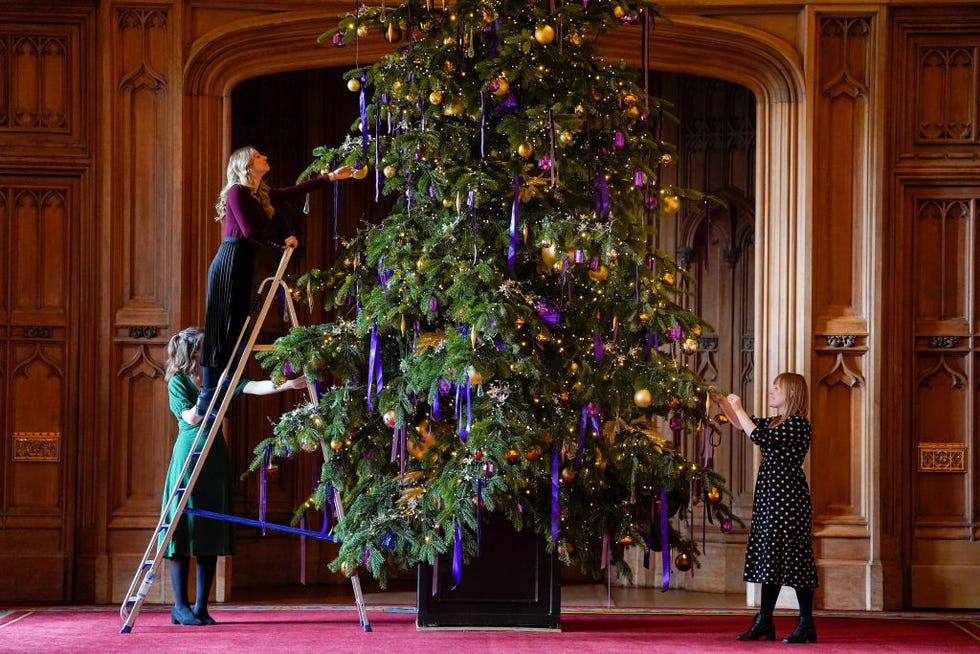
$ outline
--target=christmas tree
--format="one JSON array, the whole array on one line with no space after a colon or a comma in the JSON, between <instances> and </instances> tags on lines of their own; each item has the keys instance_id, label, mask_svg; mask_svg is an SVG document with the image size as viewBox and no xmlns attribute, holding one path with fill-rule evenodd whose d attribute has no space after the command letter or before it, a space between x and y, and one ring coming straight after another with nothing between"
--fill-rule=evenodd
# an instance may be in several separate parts
<instances>
[{"instance_id":1,"label":"christmas tree","mask_svg":"<svg viewBox=\"0 0 980 654\"><path fill-rule=\"evenodd\" d=\"M682 570L697 562L698 544L667 518L701 501L711 522L727 530L733 518L724 481L701 460L689 461L675 447L682 432L706 440L713 428L707 384L685 365L705 324L679 303L678 277L687 274L665 253L651 246L655 221L677 212L683 202L704 203L698 193L661 184L662 170L676 154L660 137L670 107L650 94L634 68L604 61L594 49L597 36L616 29L643 30L644 45L660 8L645 0L578 0L562 3L519 0L463 0L362 7L323 36L340 48L380 34L400 47L383 61L348 72L348 88L362 99L351 135L339 148L318 148L307 175L345 163L374 178L380 193L394 199L387 217L349 237L334 269L308 271L294 282L298 299L323 298L336 317L331 323L293 329L261 358L274 378L302 369L318 390L319 400L283 415L271 438L258 445L253 471L276 459L322 449L324 461L319 485L296 517L340 492L348 510L335 529L343 544L331 566L349 573L360 565L384 586L396 572L450 553L458 563L477 555L481 519L491 511L506 515L518 529L531 526L566 563L596 575L607 564L629 577L623 553L631 545L661 551Z\"/></svg>"}]
</instances>

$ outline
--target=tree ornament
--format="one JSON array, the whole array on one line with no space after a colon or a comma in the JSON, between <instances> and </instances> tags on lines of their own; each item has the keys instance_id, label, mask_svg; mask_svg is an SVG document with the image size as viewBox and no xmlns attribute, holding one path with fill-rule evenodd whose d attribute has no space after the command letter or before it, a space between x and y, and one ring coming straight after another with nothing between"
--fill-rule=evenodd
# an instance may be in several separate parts
<instances>
[{"instance_id":1,"label":"tree ornament","mask_svg":"<svg viewBox=\"0 0 980 654\"><path fill-rule=\"evenodd\" d=\"M661 278L664 283L668 285L673 285L676 280L675 275L671 272L668 271L663 274Z\"/></svg>"},{"instance_id":2,"label":"tree ornament","mask_svg":"<svg viewBox=\"0 0 980 654\"><path fill-rule=\"evenodd\" d=\"M506 457L511 463L515 462L520 458L520 454L514 449L510 449L507 454Z\"/></svg>"},{"instance_id":3,"label":"tree ornament","mask_svg":"<svg viewBox=\"0 0 980 654\"><path fill-rule=\"evenodd\" d=\"M721 523L721 531L724 533L728 533L732 531L733 525L731 518L724 518Z\"/></svg>"},{"instance_id":4,"label":"tree ornament","mask_svg":"<svg viewBox=\"0 0 980 654\"><path fill-rule=\"evenodd\" d=\"M390 43L395 43L399 41L402 37L402 31L393 23L389 23L385 31L385 36L386 40Z\"/></svg>"},{"instance_id":5,"label":"tree ornament","mask_svg":"<svg viewBox=\"0 0 980 654\"><path fill-rule=\"evenodd\" d=\"M391 178L396 172L395 167L391 165L387 165L383 170L383 174L384 174L386 178Z\"/></svg>"},{"instance_id":6,"label":"tree ornament","mask_svg":"<svg viewBox=\"0 0 980 654\"><path fill-rule=\"evenodd\" d=\"M396 415L393 410L389 410L384 414L383 419L385 425L390 428L394 427L396 423Z\"/></svg>"},{"instance_id":7,"label":"tree ornament","mask_svg":"<svg viewBox=\"0 0 980 654\"><path fill-rule=\"evenodd\" d=\"M626 535L619 540L619 545L624 548L631 546L633 544L633 540L630 535Z\"/></svg>"},{"instance_id":8,"label":"tree ornament","mask_svg":"<svg viewBox=\"0 0 980 654\"><path fill-rule=\"evenodd\" d=\"M570 465L566 465L561 472L561 478L566 484L570 484L574 482L577 476L577 472L575 468Z\"/></svg>"},{"instance_id":9,"label":"tree ornament","mask_svg":"<svg viewBox=\"0 0 980 654\"><path fill-rule=\"evenodd\" d=\"M672 155L668 153L665 153L660 156L660 163L665 166L672 163Z\"/></svg>"},{"instance_id":10,"label":"tree ornament","mask_svg":"<svg viewBox=\"0 0 980 654\"><path fill-rule=\"evenodd\" d=\"M712 505L716 505L720 502L721 498L721 494L720 490L716 486L712 486L708 492L707 497L708 503Z\"/></svg>"},{"instance_id":11,"label":"tree ornament","mask_svg":"<svg viewBox=\"0 0 980 654\"><path fill-rule=\"evenodd\" d=\"M563 130L559 135L559 141L564 144L569 144L574 140L574 136L569 130Z\"/></svg>"},{"instance_id":12,"label":"tree ornament","mask_svg":"<svg viewBox=\"0 0 980 654\"><path fill-rule=\"evenodd\" d=\"M355 78L351 78L347 83L348 89L352 92L358 92L361 88L361 83L359 79Z\"/></svg>"},{"instance_id":13,"label":"tree ornament","mask_svg":"<svg viewBox=\"0 0 980 654\"><path fill-rule=\"evenodd\" d=\"M608 276L609 270L607 266L601 263L596 270L589 270L588 274L591 279L596 282L605 280Z\"/></svg>"},{"instance_id":14,"label":"tree ornament","mask_svg":"<svg viewBox=\"0 0 980 654\"><path fill-rule=\"evenodd\" d=\"M576 32L569 33L568 39L569 43L574 46L578 46L581 45L582 37L580 33Z\"/></svg>"},{"instance_id":15,"label":"tree ornament","mask_svg":"<svg viewBox=\"0 0 980 654\"><path fill-rule=\"evenodd\" d=\"M490 82L488 89L496 96L503 96L507 94L509 90L509 84L506 78L501 75Z\"/></svg>"},{"instance_id":16,"label":"tree ornament","mask_svg":"<svg viewBox=\"0 0 980 654\"><path fill-rule=\"evenodd\" d=\"M685 354L695 354L698 350L698 343L696 339L688 337L684 340L682 344L682 348Z\"/></svg>"},{"instance_id":17,"label":"tree ornament","mask_svg":"<svg viewBox=\"0 0 980 654\"><path fill-rule=\"evenodd\" d=\"M434 105L439 105L442 100L442 92L437 90L429 93L429 102Z\"/></svg>"},{"instance_id":18,"label":"tree ornament","mask_svg":"<svg viewBox=\"0 0 980 654\"><path fill-rule=\"evenodd\" d=\"M693 564L691 559L689 555L684 552L680 552L677 556L674 561L675 566L679 571L684 572L691 570Z\"/></svg>"},{"instance_id":19,"label":"tree ornament","mask_svg":"<svg viewBox=\"0 0 980 654\"><path fill-rule=\"evenodd\" d=\"M369 171L369 167L365 164L358 166L360 167L356 166L352 175L353 179L363 179L367 176Z\"/></svg>"},{"instance_id":20,"label":"tree ornament","mask_svg":"<svg viewBox=\"0 0 980 654\"><path fill-rule=\"evenodd\" d=\"M468 374L471 385L477 385L483 382L483 376L471 366L468 369Z\"/></svg>"},{"instance_id":21,"label":"tree ornament","mask_svg":"<svg viewBox=\"0 0 980 654\"><path fill-rule=\"evenodd\" d=\"M675 195L668 195L663 198L663 211L668 214L673 214L678 212L681 206L679 197Z\"/></svg>"},{"instance_id":22,"label":"tree ornament","mask_svg":"<svg viewBox=\"0 0 980 654\"><path fill-rule=\"evenodd\" d=\"M549 242L542 245L541 251L542 261L549 267L555 263L557 259L557 254L555 244Z\"/></svg>"},{"instance_id":23,"label":"tree ornament","mask_svg":"<svg viewBox=\"0 0 980 654\"><path fill-rule=\"evenodd\" d=\"M540 449L536 448L532 448L527 452L525 456L527 460L532 461L538 461L541 457L541 453Z\"/></svg>"},{"instance_id":24,"label":"tree ornament","mask_svg":"<svg viewBox=\"0 0 980 654\"><path fill-rule=\"evenodd\" d=\"M343 442L340 438L335 438L330 441L330 446L332 450L336 451L340 450L343 446Z\"/></svg>"},{"instance_id":25,"label":"tree ornament","mask_svg":"<svg viewBox=\"0 0 980 654\"><path fill-rule=\"evenodd\" d=\"M549 24L541 24L535 30L534 37L537 42L543 45L551 43L555 36L555 31Z\"/></svg>"},{"instance_id":26,"label":"tree ornament","mask_svg":"<svg viewBox=\"0 0 980 654\"><path fill-rule=\"evenodd\" d=\"M641 408L645 408L650 406L652 402L651 392L647 388L642 388L635 391L634 396L634 403Z\"/></svg>"},{"instance_id":27,"label":"tree ornament","mask_svg":"<svg viewBox=\"0 0 980 654\"><path fill-rule=\"evenodd\" d=\"M356 29L356 33L359 38L364 38L368 36L368 26L364 24L359 24Z\"/></svg>"},{"instance_id":28,"label":"tree ornament","mask_svg":"<svg viewBox=\"0 0 980 654\"><path fill-rule=\"evenodd\" d=\"M524 158L528 158L532 156L533 152L533 145L528 142L524 142L519 145L517 149L517 153Z\"/></svg>"}]
</instances>

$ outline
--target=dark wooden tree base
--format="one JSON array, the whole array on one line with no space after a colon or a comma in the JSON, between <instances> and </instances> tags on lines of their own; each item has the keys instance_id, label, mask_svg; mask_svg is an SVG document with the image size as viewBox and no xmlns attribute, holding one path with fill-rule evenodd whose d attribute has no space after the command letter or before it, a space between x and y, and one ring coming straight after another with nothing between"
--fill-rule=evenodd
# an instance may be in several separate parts
<instances>
[{"instance_id":1,"label":"dark wooden tree base","mask_svg":"<svg viewBox=\"0 0 980 654\"><path fill-rule=\"evenodd\" d=\"M438 567L438 584L433 594L433 567L425 564L419 566L417 597L417 625L419 629L485 628L516 629L559 629L561 597L560 586L560 564L556 555L547 553L544 540L528 529L518 533L504 516L492 516L482 529L480 555L463 568L459 585L454 589L451 554L441 558Z\"/></svg>"}]
</instances>

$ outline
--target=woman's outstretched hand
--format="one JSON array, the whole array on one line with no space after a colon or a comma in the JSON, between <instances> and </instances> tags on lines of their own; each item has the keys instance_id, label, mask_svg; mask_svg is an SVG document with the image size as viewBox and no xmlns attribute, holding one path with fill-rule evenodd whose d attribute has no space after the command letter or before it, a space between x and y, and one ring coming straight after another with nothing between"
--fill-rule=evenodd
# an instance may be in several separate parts
<instances>
[{"instance_id":1,"label":"woman's outstretched hand","mask_svg":"<svg viewBox=\"0 0 980 654\"><path fill-rule=\"evenodd\" d=\"M330 181L335 181L352 178L354 172L354 168L350 166L342 166L327 173L327 175Z\"/></svg>"}]
</instances>

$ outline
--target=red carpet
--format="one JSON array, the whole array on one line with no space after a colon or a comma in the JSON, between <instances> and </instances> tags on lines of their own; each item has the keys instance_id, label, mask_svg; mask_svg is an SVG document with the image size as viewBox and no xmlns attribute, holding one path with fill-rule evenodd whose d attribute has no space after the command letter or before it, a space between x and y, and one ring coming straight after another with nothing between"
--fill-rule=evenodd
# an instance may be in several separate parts
<instances>
[{"instance_id":1,"label":"red carpet","mask_svg":"<svg viewBox=\"0 0 980 654\"><path fill-rule=\"evenodd\" d=\"M319 652L415 654L455 654L462 651L476 651L481 654L525 652L598 653L645 652L785 652L787 647L806 652L831 651L861 654L896 652L953 652L980 651L980 622L977 615L959 617L879 616L863 613L851 616L817 614L818 644L795 647L777 642L736 642L733 636L748 627L752 616L726 613L643 610L614 613L596 610L563 613L561 632L524 632L416 631L412 609L368 609L372 632L362 631L355 611L346 607L217 607L211 613L220 624L209 627L171 626L168 612L158 607L146 607L137 618L132 634L120 634L121 621L116 611L108 608L44 608L0 612L0 653L28 652L59 653L117 652L166 653L201 651L230 652ZM777 616L777 636L781 638L791 631L795 618Z\"/></svg>"}]
</instances>

